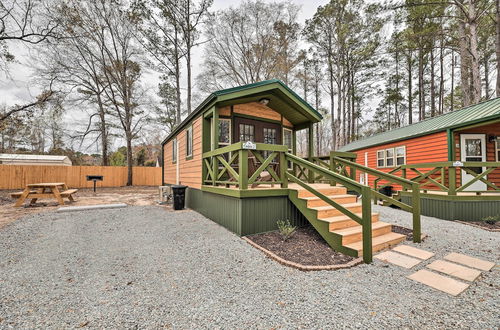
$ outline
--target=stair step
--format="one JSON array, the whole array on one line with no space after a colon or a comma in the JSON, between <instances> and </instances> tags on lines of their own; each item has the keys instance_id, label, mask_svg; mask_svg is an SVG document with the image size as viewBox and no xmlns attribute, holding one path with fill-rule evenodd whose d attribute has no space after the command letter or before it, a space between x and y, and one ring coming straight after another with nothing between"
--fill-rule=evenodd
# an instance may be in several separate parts
<instances>
[{"instance_id":1,"label":"stair step","mask_svg":"<svg viewBox=\"0 0 500 330\"><path fill-rule=\"evenodd\" d=\"M372 242L372 251L375 252L389 247L397 244L405 240L407 236L391 232L380 236L373 237ZM362 241L358 241L356 242L344 245L344 246L351 249L358 251L358 256L362 256L363 252Z\"/></svg>"},{"instance_id":2,"label":"stair step","mask_svg":"<svg viewBox=\"0 0 500 330\"><path fill-rule=\"evenodd\" d=\"M344 215L341 211L331 206L318 206L316 207L312 207L309 209L317 210L317 217L319 218L323 218L337 216ZM347 203L341 205L354 213L362 211L362 207L361 203Z\"/></svg>"},{"instance_id":3,"label":"stair step","mask_svg":"<svg viewBox=\"0 0 500 330\"><path fill-rule=\"evenodd\" d=\"M354 203L357 201L357 197L354 195L344 194L340 194L338 195L332 195L326 196L329 198L336 201L337 203L341 204L350 203ZM310 207L322 206L326 206L330 205L328 204L320 198L315 196L311 196L313 197L303 197L301 198L307 201L307 206Z\"/></svg>"},{"instance_id":4,"label":"stair step","mask_svg":"<svg viewBox=\"0 0 500 330\"><path fill-rule=\"evenodd\" d=\"M362 225L357 225L357 226L331 231L333 233L342 236L342 244L344 245L356 242L362 240ZM390 223L387 223L379 221L372 224L372 237L380 236L391 232L392 226Z\"/></svg>"},{"instance_id":5,"label":"stair step","mask_svg":"<svg viewBox=\"0 0 500 330\"><path fill-rule=\"evenodd\" d=\"M316 187L312 186L314 189L320 192L324 195L342 195L347 193L347 188L340 186L334 186ZM316 197L314 194L303 188L299 188L297 189L299 198L308 197Z\"/></svg>"},{"instance_id":6,"label":"stair step","mask_svg":"<svg viewBox=\"0 0 500 330\"><path fill-rule=\"evenodd\" d=\"M338 216L323 218L319 218L318 220L322 221L329 222L329 229L330 231L351 227L358 226L359 224L346 215L341 215L343 216ZM379 221L379 214L374 212L372 214L372 223ZM362 213L355 213L357 216L362 217Z\"/></svg>"}]
</instances>

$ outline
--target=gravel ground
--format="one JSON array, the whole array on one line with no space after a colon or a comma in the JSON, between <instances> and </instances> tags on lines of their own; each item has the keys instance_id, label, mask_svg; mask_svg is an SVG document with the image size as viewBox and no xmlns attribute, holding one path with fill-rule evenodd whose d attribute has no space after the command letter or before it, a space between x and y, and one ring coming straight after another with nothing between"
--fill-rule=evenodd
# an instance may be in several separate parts
<instances>
[{"instance_id":1,"label":"gravel ground","mask_svg":"<svg viewBox=\"0 0 500 330\"><path fill-rule=\"evenodd\" d=\"M263 254L223 228L192 211L170 212L155 206L135 206L124 209L30 215L3 228L0 232L0 328L151 328L170 327L184 329L203 328L444 328L496 329L500 326L499 309L500 276L498 267L485 274L458 297L452 297L406 278L412 271L375 261L372 265L362 265L351 269L335 271L303 272L283 266L266 258ZM423 217L423 231L430 235L420 247L437 252L439 257L449 252L459 252L499 262L500 235L457 223ZM387 208L376 207L382 214L382 219L408 226L411 220L408 213Z\"/></svg>"}]
</instances>

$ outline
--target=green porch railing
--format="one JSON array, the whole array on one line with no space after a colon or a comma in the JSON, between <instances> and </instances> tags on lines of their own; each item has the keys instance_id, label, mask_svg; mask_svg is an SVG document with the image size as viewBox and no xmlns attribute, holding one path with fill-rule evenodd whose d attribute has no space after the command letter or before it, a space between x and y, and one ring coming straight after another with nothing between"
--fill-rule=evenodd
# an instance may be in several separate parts
<instances>
[{"instance_id":1,"label":"green porch railing","mask_svg":"<svg viewBox=\"0 0 500 330\"><path fill-rule=\"evenodd\" d=\"M254 186L261 184L279 185L283 188L287 188L285 152L288 150L286 146L255 143L255 149L245 149L242 141L234 144L211 151L202 154L203 165L202 170L203 184L206 185L229 187L234 186L240 189L248 189L249 185ZM262 180L264 172L267 172L265 181Z\"/></svg>"},{"instance_id":2,"label":"green porch railing","mask_svg":"<svg viewBox=\"0 0 500 330\"><path fill-rule=\"evenodd\" d=\"M500 162L437 162L400 165L387 173L394 174L400 172L401 177L412 181L418 183L418 189L427 192L428 190L444 192L452 196L464 191L476 193L478 195L484 194L490 192L496 192L500 191L500 187L486 177L500 167ZM477 182L481 182L485 184L488 190L479 191L465 190ZM458 183L460 170L472 176L471 180L463 184ZM374 182L374 189L377 189L380 179L377 178ZM480 173L475 170L481 168Z\"/></svg>"},{"instance_id":3,"label":"green porch railing","mask_svg":"<svg viewBox=\"0 0 500 330\"><path fill-rule=\"evenodd\" d=\"M381 198L408 211L413 213L413 242L421 242L420 213L420 192L417 183L389 174L365 167L356 163L333 154L326 157L314 157L312 162L289 153L286 146L256 143L255 148L249 149L244 148L244 144L240 142L202 154L203 167L202 176L204 185L227 187L238 187L238 189L247 189L252 186L262 184L278 184L283 188L288 188L288 181L293 182L310 192L355 221L362 226L363 258L366 263L372 262L372 221L371 198ZM413 191L412 206L382 194L368 186L360 183L355 180L356 171L369 173L371 175L396 182ZM311 181L315 182L321 181L345 186L348 190L353 191L361 196L362 212L359 216L333 200L329 198L310 185ZM263 171L267 172L268 180L262 180Z\"/></svg>"}]
</instances>

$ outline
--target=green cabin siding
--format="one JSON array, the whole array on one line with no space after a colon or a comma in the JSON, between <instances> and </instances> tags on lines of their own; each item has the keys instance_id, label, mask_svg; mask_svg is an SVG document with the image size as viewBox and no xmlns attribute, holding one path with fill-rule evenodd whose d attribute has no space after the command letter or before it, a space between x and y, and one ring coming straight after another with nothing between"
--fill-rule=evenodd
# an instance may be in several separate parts
<instances>
[{"instance_id":1,"label":"green cabin siding","mask_svg":"<svg viewBox=\"0 0 500 330\"><path fill-rule=\"evenodd\" d=\"M207 192L192 188L188 188L186 204L188 208L192 209L240 236L250 235L265 232L272 231L277 229L276 221L282 219L289 219L292 224L298 226L302 226L308 224L307 220L286 196L255 197L247 198L237 198L219 194Z\"/></svg>"},{"instance_id":2,"label":"green cabin siding","mask_svg":"<svg viewBox=\"0 0 500 330\"><path fill-rule=\"evenodd\" d=\"M421 214L446 220L479 221L488 216L496 216L500 215L500 202L497 196L459 196L459 198L456 196L434 195L436 196L421 194ZM412 197L403 193L401 197L401 201L406 204L411 203Z\"/></svg>"}]
</instances>

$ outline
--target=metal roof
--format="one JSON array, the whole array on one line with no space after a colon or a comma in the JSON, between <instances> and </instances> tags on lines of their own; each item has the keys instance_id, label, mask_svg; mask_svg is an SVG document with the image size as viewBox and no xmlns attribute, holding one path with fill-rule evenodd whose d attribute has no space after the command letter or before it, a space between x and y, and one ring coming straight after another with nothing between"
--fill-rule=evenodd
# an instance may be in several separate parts
<instances>
[{"instance_id":1,"label":"metal roof","mask_svg":"<svg viewBox=\"0 0 500 330\"><path fill-rule=\"evenodd\" d=\"M417 123L374 135L361 140L355 141L339 148L339 151L352 151L396 141L405 140L409 138L426 135L433 133L461 127L496 119L500 119L500 97L492 99L435 117L426 119Z\"/></svg>"},{"instance_id":2,"label":"metal roof","mask_svg":"<svg viewBox=\"0 0 500 330\"><path fill-rule=\"evenodd\" d=\"M52 155L41 155L21 154L0 154L0 160L38 160L59 161L63 161L67 159L70 159L66 156Z\"/></svg>"},{"instance_id":3,"label":"metal roof","mask_svg":"<svg viewBox=\"0 0 500 330\"><path fill-rule=\"evenodd\" d=\"M172 138L187 124L200 113L205 110L207 106L213 102L218 102L220 98L223 98L232 94L247 91L249 95L252 94L252 89L256 89L265 86L269 86L269 90L281 87L294 98L296 103L299 103L317 118L317 122L323 119L322 115L308 103L281 81L277 79L272 79L249 84L216 91L212 93L187 117L172 131L162 143L162 145Z\"/></svg>"}]
</instances>

